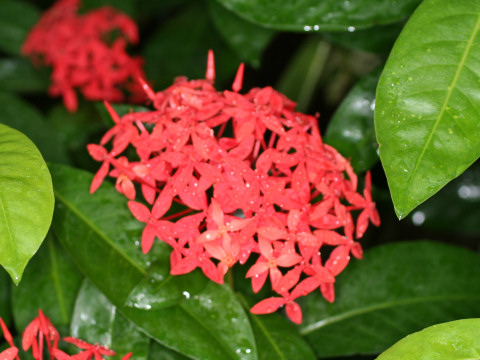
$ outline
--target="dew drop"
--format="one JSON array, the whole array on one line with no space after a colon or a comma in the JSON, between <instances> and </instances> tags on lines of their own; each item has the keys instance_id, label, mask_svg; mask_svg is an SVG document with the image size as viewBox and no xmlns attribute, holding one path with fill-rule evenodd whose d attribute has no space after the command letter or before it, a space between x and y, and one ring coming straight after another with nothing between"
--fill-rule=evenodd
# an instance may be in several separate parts
<instances>
[{"instance_id":1,"label":"dew drop","mask_svg":"<svg viewBox=\"0 0 480 360\"><path fill-rule=\"evenodd\" d=\"M353 32L357 29L353 26L349 26L347 29L348 32Z\"/></svg>"}]
</instances>

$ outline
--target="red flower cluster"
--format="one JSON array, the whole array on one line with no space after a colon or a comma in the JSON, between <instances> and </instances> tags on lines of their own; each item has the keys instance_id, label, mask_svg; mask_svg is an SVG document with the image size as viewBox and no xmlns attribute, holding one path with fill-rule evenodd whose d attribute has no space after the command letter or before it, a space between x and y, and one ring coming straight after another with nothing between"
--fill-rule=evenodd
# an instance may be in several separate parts
<instances>
[{"instance_id":1,"label":"red flower cluster","mask_svg":"<svg viewBox=\"0 0 480 360\"><path fill-rule=\"evenodd\" d=\"M145 100L144 94L136 79L143 76L142 62L140 58L130 57L126 51L127 42L134 44L138 42L138 32L136 24L126 15L110 7L103 7L84 14L78 14L77 10L80 0L60 0L45 12L40 20L31 31L23 45L22 51L25 55L30 55L35 63L43 63L53 68L49 92L51 96L63 96L63 101L67 109L72 112L77 109L77 97L75 89L79 90L85 98L92 100L105 100L115 102L124 101L127 97L132 103Z\"/></svg>"},{"instance_id":2,"label":"red flower cluster","mask_svg":"<svg viewBox=\"0 0 480 360\"><path fill-rule=\"evenodd\" d=\"M32 349L32 357L36 360L42 360L44 352L44 340L51 360L90 360L94 358L97 360L105 359L101 355L110 356L115 355L115 352L103 346L96 344L93 345L72 337L65 337L63 340L75 345L84 351L74 355L69 355L58 348L60 337L59 333L46 316L39 309L39 314L26 328L22 337L22 347L24 351ZM18 353L18 348L14 345L12 336L3 320L0 317L0 325L5 339L10 347L0 353L0 360L19 360ZM128 353L121 360L129 360L133 353Z\"/></svg>"},{"instance_id":3,"label":"red flower cluster","mask_svg":"<svg viewBox=\"0 0 480 360\"><path fill-rule=\"evenodd\" d=\"M232 91L217 92L213 86L214 74L213 55L210 51L206 79L189 81L182 76L168 89L155 93L143 82L143 86L155 109L149 112L132 113L119 117L110 105L105 103L116 125L101 138L100 145L90 144L87 149L95 160L103 162L92 183L91 192L96 190L108 174L116 179L116 189L130 200L128 206L135 217L146 224L142 236L142 251L148 253L156 237L172 246L171 274L185 274L199 267L212 281L222 284L226 271L236 263L245 264L253 252L257 260L247 273L254 291L259 292L269 276L272 289L280 296L263 300L251 309L254 314L272 313L285 304L288 317L297 324L302 320L301 309L294 300L319 288L327 301L334 301L334 278L347 266L351 255L362 258L361 245L353 239L362 237L369 223L379 225L380 220L370 194L372 181L367 173L363 195L357 193L357 177L350 165L336 150L322 142L315 117L295 112L294 103L270 87L252 89L246 94L240 94L244 65L239 68ZM121 154L130 146L136 150L137 159L131 160ZM142 192L145 203L136 201L138 189ZM359 212L356 225L351 212Z\"/></svg>"}]
</instances>

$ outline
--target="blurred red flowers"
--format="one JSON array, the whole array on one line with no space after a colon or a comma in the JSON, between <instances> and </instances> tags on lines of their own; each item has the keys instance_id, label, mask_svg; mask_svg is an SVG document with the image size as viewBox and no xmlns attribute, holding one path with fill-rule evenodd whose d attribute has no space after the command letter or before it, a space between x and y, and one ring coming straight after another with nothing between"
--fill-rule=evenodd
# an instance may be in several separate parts
<instances>
[{"instance_id":1,"label":"blurred red flowers","mask_svg":"<svg viewBox=\"0 0 480 360\"><path fill-rule=\"evenodd\" d=\"M156 110L118 116L110 105L106 105L116 125L103 136L99 145L91 144L87 148L94 159L103 163L92 184L91 191L95 191L108 174L117 179L117 189L129 199L129 207L135 217L146 224L142 237L142 248L145 253L152 247L155 237L172 246L171 261L171 274L186 274L198 267L213 281L223 283L225 272L236 263L245 264L252 253L257 257L247 273L255 293L261 289L268 277L272 288L279 296L263 300L252 308L252 312L259 314L272 312L284 305L291 320L296 323L302 322L301 310L295 300L319 288L327 301L334 301L334 278L347 266L351 255L361 259L362 251L357 239L362 237L370 222L378 226L380 220L371 197L371 181L368 173L362 195L357 192L357 177L348 161L333 148L322 142L316 117L295 112L295 103L270 87L252 89L246 94L239 93L242 84L243 66L239 69L232 91L218 92L213 86L214 76L213 53L209 52L206 80L188 80L181 76L166 90L156 93L144 82L143 87ZM137 157L132 160L120 155L129 147L135 149ZM134 183L146 202L135 201L138 195ZM361 214L355 223L354 213Z\"/></svg>"},{"instance_id":2,"label":"blurred red flowers","mask_svg":"<svg viewBox=\"0 0 480 360\"><path fill-rule=\"evenodd\" d=\"M136 24L126 15L111 7L104 7L81 14L77 13L80 0L58 0L50 9L45 12L40 20L31 31L23 45L22 52L30 56L35 64L44 64L52 67L51 84L49 90L50 96L62 96L66 108L73 113L77 108L77 99L76 90L80 91L87 100L107 100L113 102L119 102L127 100L131 102L138 102L146 99L136 79L143 76L142 61L139 57L132 57L125 51L128 43L134 44L138 42L138 32Z\"/></svg>"}]
</instances>

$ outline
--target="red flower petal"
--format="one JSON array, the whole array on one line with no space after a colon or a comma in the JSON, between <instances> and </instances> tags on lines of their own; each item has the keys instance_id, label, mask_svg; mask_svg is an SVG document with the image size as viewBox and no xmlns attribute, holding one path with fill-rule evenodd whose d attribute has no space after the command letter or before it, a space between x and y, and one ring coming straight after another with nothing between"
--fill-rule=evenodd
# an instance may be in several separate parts
<instances>
[{"instance_id":1,"label":"red flower petal","mask_svg":"<svg viewBox=\"0 0 480 360\"><path fill-rule=\"evenodd\" d=\"M276 297L271 297L261 301L252 307L250 310L253 314L267 314L275 312L277 310L287 302L284 298Z\"/></svg>"}]
</instances>

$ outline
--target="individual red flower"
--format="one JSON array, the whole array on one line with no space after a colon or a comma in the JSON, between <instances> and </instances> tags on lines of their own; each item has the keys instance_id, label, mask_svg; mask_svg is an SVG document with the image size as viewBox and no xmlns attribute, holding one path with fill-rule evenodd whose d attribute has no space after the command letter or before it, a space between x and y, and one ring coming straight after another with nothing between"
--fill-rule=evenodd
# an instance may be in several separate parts
<instances>
[{"instance_id":1,"label":"individual red flower","mask_svg":"<svg viewBox=\"0 0 480 360\"><path fill-rule=\"evenodd\" d=\"M31 347L32 349L32 354L35 360L43 360L43 345L44 339L47 346L51 360L54 360L54 351L58 346L60 336L58 332L47 317L43 313L39 308L39 314L25 329L22 338L22 347L25 352Z\"/></svg>"},{"instance_id":2,"label":"individual red flower","mask_svg":"<svg viewBox=\"0 0 480 360\"><path fill-rule=\"evenodd\" d=\"M139 75L143 77L142 62L140 58L130 56L126 50L128 43L134 44L138 42L138 32L136 24L126 15L111 7L104 7L81 14L77 13L81 0L58 0L50 9L45 12L40 20L30 32L22 47L22 53L30 56L35 64L44 64L52 67L51 84L49 90L50 96L62 96L64 104L69 111L74 112L78 107L77 90L88 100L106 100L114 102L120 102L127 99L133 102L143 101L145 96L141 86L136 80Z\"/></svg>"},{"instance_id":3,"label":"individual red flower","mask_svg":"<svg viewBox=\"0 0 480 360\"><path fill-rule=\"evenodd\" d=\"M154 108L151 112L131 113L120 117L106 104L115 124L102 139L100 145L90 144L88 149L94 159L103 163L92 184L94 190L108 174L116 180L116 189L130 200L128 204L133 216L146 224L142 237L142 250L148 253L157 238L171 246L171 274L186 274L198 267L213 281L222 284L226 271L237 263L245 264L251 255L255 261L247 272L256 293L270 277L271 290L279 295L262 301L251 309L256 314L272 312L283 306L292 321L301 323L301 310L295 299L317 290L329 301L333 301L335 277L348 265L351 257L362 258L361 244L353 240L363 236L370 222L378 226L380 221L371 194L371 179L367 172L363 196L357 192L357 177L348 161L333 148L322 142L316 117L295 112L295 103L270 87L253 89L244 94L240 93L244 68L240 66L231 91L218 92L213 85L215 71L213 55L210 51L205 80L188 80L183 77L177 78L172 86L156 94L144 80L141 85ZM141 185L143 198L131 190L131 183ZM137 155L133 158L123 158L127 152Z\"/></svg>"},{"instance_id":4,"label":"individual red flower","mask_svg":"<svg viewBox=\"0 0 480 360\"><path fill-rule=\"evenodd\" d=\"M9 348L0 352L0 359L5 360L12 360L14 359L19 360L18 353L18 348L14 345L13 340L13 338L5 323L1 317L0 319L0 327L2 331L4 339L5 339L10 346Z\"/></svg>"}]
</instances>

